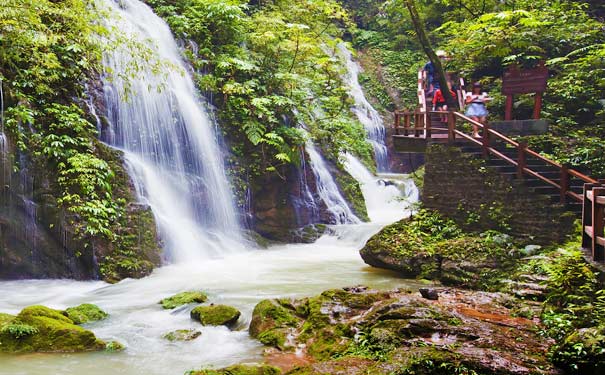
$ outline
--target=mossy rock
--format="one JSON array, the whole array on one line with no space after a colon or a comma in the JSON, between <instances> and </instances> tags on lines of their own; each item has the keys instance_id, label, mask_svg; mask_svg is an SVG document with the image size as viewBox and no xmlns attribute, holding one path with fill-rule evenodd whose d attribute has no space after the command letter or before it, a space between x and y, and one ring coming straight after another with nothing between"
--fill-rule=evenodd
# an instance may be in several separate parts
<instances>
[{"instance_id":1,"label":"mossy rock","mask_svg":"<svg viewBox=\"0 0 605 375\"><path fill-rule=\"evenodd\" d=\"M116 341L111 341L107 343L106 346L105 350L108 352L118 352L123 351L127 348L124 345Z\"/></svg>"},{"instance_id":2,"label":"mossy rock","mask_svg":"<svg viewBox=\"0 0 605 375\"><path fill-rule=\"evenodd\" d=\"M83 324L96 321L102 320L108 317L108 314L102 310L97 306L93 304L81 304L80 306L67 308L64 312L64 315L70 319L76 324Z\"/></svg>"},{"instance_id":3,"label":"mossy rock","mask_svg":"<svg viewBox=\"0 0 605 375\"><path fill-rule=\"evenodd\" d=\"M173 309L180 306L193 303L202 303L206 301L208 297L205 293L198 291L185 291L177 294L163 299L159 302L164 309Z\"/></svg>"},{"instance_id":4,"label":"mossy rock","mask_svg":"<svg viewBox=\"0 0 605 375\"><path fill-rule=\"evenodd\" d=\"M298 324L299 320L290 310L273 300L263 300L256 305L253 311L252 318L249 329L250 335L254 338L259 338L261 334L268 331L276 328L293 327Z\"/></svg>"},{"instance_id":5,"label":"mossy rock","mask_svg":"<svg viewBox=\"0 0 605 375\"><path fill-rule=\"evenodd\" d=\"M204 325L218 326L222 325L230 327L236 323L242 313L233 307L225 305L210 305L208 306L199 306L193 309L190 314L192 319L198 320Z\"/></svg>"},{"instance_id":6,"label":"mossy rock","mask_svg":"<svg viewBox=\"0 0 605 375\"><path fill-rule=\"evenodd\" d=\"M96 338L94 333L74 324L72 320L63 315L62 311L51 309L47 307L38 305L24 308L13 320L7 321L8 317L4 316L5 321L0 332L0 352L14 353L31 352L77 352L103 350L106 346L105 342Z\"/></svg>"},{"instance_id":7,"label":"mossy rock","mask_svg":"<svg viewBox=\"0 0 605 375\"><path fill-rule=\"evenodd\" d=\"M176 330L165 334L162 338L172 341L190 341L195 339L200 336L201 336L202 332L198 330L192 329L182 329Z\"/></svg>"},{"instance_id":8,"label":"mossy rock","mask_svg":"<svg viewBox=\"0 0 605 375\"><path fill-rule=\"evenodd\" d=\"M225 368L216 370L210 369L195 371L188 372L188 375L281 375L282 373L280 369L272 366L264 365L236 365Z\"/></svg>"}]
</instances>

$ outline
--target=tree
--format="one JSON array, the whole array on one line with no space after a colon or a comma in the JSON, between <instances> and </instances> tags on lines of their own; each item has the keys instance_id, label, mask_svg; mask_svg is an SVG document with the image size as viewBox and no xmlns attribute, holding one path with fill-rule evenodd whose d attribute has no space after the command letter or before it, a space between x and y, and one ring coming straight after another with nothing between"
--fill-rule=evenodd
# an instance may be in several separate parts
<instances>
[{"instance_id":1,"label":"tree","mask_svg":"<svg viewBox=\"0 0 605 375\"><path fill-rule=\"evenodd\" d=\"M420 15L418 14L414 0L405 0L405 3L408 9L416 34L424 52L432 63L438 76L440 87L443 88L442 93L448 105L448 108L455 108L456 104L455 100L447 89L447 77L440 60L433 48L426 34Z\"/></svg>"}]
</instances>

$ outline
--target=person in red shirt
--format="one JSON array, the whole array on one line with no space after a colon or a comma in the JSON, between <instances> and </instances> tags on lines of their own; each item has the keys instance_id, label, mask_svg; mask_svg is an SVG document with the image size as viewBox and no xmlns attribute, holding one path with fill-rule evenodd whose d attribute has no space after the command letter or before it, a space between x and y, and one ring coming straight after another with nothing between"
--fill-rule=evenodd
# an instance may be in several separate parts
<instances>
[{"instance_id":1,"label":"person in red shirt","mask_svg":"<svg viewBox=\"0 0 605 375\"><path fill-rule=\"evenodd\" d=\"M441 89L438 89L435 93L433 100L433 110L442 111L447 111L448 109L447 103ZM452 85L449 80L447 83L450 94L452 98L456 99L456 94L452 89ZM441 119L442 122L446 122L448 117L442 114Z\"/></svg>"}]
</instances>

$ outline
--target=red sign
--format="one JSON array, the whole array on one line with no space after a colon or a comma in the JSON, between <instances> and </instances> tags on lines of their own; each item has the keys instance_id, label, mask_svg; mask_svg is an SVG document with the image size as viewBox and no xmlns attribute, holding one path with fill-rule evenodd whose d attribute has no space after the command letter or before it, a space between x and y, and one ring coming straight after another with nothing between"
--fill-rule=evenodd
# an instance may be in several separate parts
<instances>
[{"instance_id":1,"label":"red sign","mask_svg":"<svg viewBox=\"0 0 605 375\"><path fill-rule=\"evenodd\" d=\"M539 66L533 69L521 70L516 66L512 66L504 73L502 85L502 93L505 95L524 94L531 93L542 93L546 91L548 75L548 70L542 62Z\"/></svg>"}]
</instances>

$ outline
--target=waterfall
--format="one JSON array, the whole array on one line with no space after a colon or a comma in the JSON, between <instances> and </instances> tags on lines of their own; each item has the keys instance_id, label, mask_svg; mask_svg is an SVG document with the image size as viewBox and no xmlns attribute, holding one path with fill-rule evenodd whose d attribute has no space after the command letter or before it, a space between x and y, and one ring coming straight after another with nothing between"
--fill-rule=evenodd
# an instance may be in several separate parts
<instances>
[{"instance_id":1,"label":"waterfall","mask_svg":"<svg viewBox=\"0 0 605 375\"><path fill-rule=\"evenodd\" d=\"M307 140L305 147L306 151L309 157L309 162L316 180L317 190L319 196L326 206L328 210L333 217L336 224L356 224L361 223L360 219L356 217L341 194L335 181L329 170L325 161L311 140Z\"/></svg>"},{"instance_id":2,"label":"waterfall","mask_svg":"<svg viewBox=\"0 0 605 375\"><path fill-rule=\"evenodd\" d=\"M355 157L348 153L344 155L345 163L345 167L348 173L359 182L362 191L365 199L369 218L373 223L390 223L399 220L408 215L410 208L410 204L418 201L419 197L419 192L412 179L408 178L403 175L391 174L386 174L375 176Z\"/></svg>"},{"instance_id":3,"label":"waterfall","mask_svg":"<svg viewBox=\"0 0 605 375\"><path fill-rule=\"evenodd\" d=\"M300 150L300 156L301 164L297 171L297 176L299 185L297 195L293 197L293 204L296 215L297 224L301 226L320 222L320 206L317 202L308 181L307 166L305 151L302 147Z\"/></svg>"},{"instance_id":4,"label":"waterfall","mask_svg":"<svg viewBox=\"0 0 605 375\"><path fill-rule=\"evenodd\" d=\"M359 82L358 78L361 68L358 63L354 61L351 53L344 43L339 43L338 49L344 60L346 66L347 72L344 79L349 89L349 93L354 100L355 103L352 109L353 112L364 127L367 133L367 140L373 146L378 172L385 172L389 171L389 165L388 150L385 141L385 127L380 115L368 101Z\"/></svg>"},{"instance_id":5,"label":"waterfall","mask_svg":"<svg viewBox=\"0 0 605 375\"><path fill-rule=\"evenodd\" d=\"M169 28L147 5L137 0L98 0L112 11L111 18L106 21L113 32L119 32L147 48L149 53L137 53L137 49L126 45L106 53L103 59L104 66L110 74L103 78L105 97L110 125L101 135L102 140L125 153L127 168L133 180L139 198L150 206L155 216L167 257L177 263L217 256L241 247L240 228L212 120L196 93L196 89ZM158 65L162 71L158 74Z\"/></svg>"}]
</instances>

